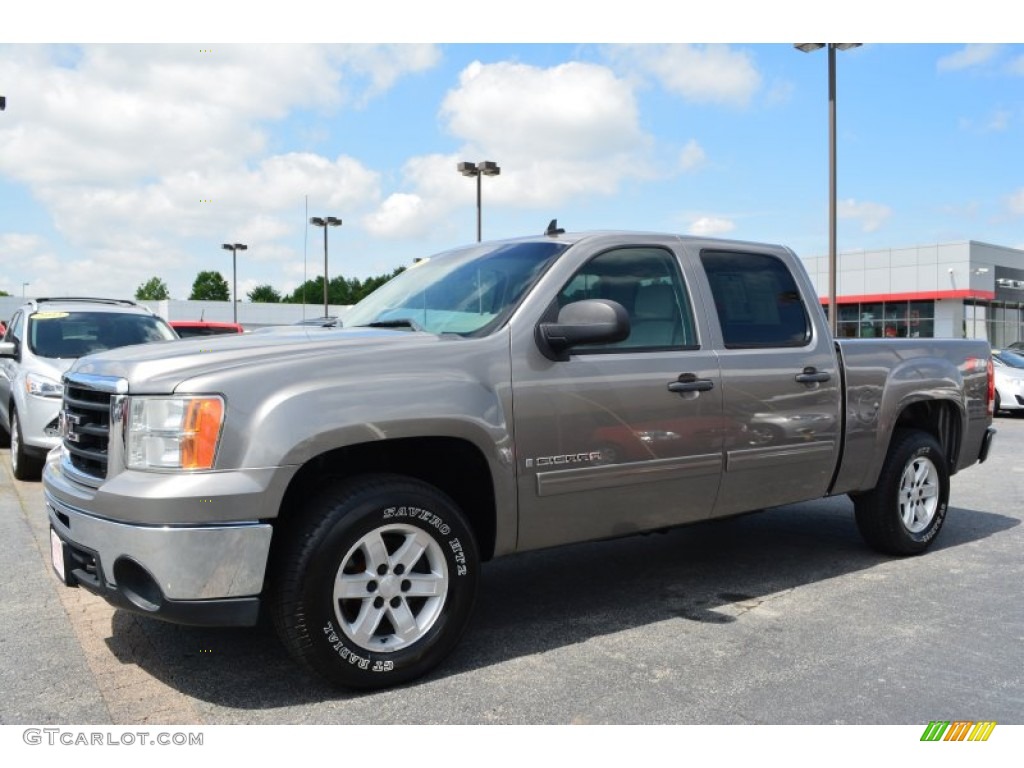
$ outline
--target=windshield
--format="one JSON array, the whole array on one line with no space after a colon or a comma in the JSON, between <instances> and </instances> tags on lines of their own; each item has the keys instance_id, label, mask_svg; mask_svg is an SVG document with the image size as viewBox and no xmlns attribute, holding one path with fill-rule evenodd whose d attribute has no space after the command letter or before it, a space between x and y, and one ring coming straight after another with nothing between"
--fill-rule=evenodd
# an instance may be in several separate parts
<instances>
[{"instance_id":1,"label":"windshield","mask_svg":"<svg viewBox=\"0 0 1024 768\"><path fill-rule=\"evenodd\" d=\"M1002 351L993 355L998 360L1008 366L1021 369L1024 369L1024 355L1015 352L1007 351Z\"/></svg>"},{"instance_id":2,"label":"windshield","mask_svg":"<svg viewBox=\"0 0 1024 768\"><path fill-rule=\"evenodd\" d=\"M437 334L484 335L500 325L508 316L528 289L558 255L568 248L568 244L556 242L521 242L498 244L485 244L443 253L417 263L390 281L352 308L344 319L344 327L364 326L405 327Z\"/></svg>"},{"instance_id":3,"label":"windshield","mask_svg":"<svg viewBox=\"0 0 1024 768\"><path fill-rule=\"evenodd\" d=\"M163 320L152 315L127 313L46 311L35 313L29 316L28 337L29 347L36 356L48 358L76 358L99 351L129 345L176 338L175 334Z\"/></svg>"}]
</instances>

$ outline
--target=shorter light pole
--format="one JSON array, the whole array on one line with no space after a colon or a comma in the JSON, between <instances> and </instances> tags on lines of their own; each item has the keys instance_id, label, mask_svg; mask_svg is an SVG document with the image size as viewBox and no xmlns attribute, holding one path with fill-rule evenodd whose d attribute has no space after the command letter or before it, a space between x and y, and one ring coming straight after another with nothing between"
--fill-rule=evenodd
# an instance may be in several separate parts
<instances>
[{"instance_id":1,"label":"shorter light pole","mask_svg":"<svg viewBox=\"0 0 1024 768\"><path fill-rule=\"evenodd\" d=\"M24 299L26 294L25 289L31 283L27 282L23 282L22 285L22 298Z\"/></svg>"},{"instance_id":2,"label":"shorter light pole","mask_svg":"<svg viewBox=\"0 0 1024 768\"><path fill-rule=\"evenodd\" d=\"M479 163L465 162L458 163L457 170L464 176L476 179L477 236L477 242L481 241L482 231L481 177L500 175L501 170L497 163L492 161L483 161Z\"/></svg>"},{"instance_id":3,"label":"shorter light pole","mask_svg":"<svg viewBox=\"0 0 1024 768\"><path fill-rule=\"evenodd\" d=\"M237 305L238 301L237 294L237 274L236 251L241 250L247 250L247 245L238 243L232 244L222 244L223 249L232 251L233 275L232 300L233 310L233 322L237 323Z\"/></svg>"},{"instance_id":4,"label":"shorter light pole","mask_svg":"<svg viewBox=\"0 0 1024 768\"><path fill-rule=\"evenodd\" d=\"M322 227L324 231L324 281L323 288L324 318L328 318L328 228L332 226L341 226L343 221L339 218L331 216L325 217L310 217L309 223L315 226Z\"/></svg>"}]
</instances>

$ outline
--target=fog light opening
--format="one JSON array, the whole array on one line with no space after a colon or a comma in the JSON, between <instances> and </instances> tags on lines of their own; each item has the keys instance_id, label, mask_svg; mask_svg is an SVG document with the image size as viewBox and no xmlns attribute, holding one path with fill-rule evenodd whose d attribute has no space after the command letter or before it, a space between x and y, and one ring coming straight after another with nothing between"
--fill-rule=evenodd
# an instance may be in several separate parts
<instances>
[{"instance_id":1,"label":"fog light opening","mask_svg":"<svg viewBox=\"0 0 1024 768\"><path fill-rule=\"evenodd\" d=\"M143 611L156 612L165 599L156 581L150 573L135 561L125 557L121 557L114 563L114 576L119 589L124 596L134 605Z\"/></svg>"}]
</instances>

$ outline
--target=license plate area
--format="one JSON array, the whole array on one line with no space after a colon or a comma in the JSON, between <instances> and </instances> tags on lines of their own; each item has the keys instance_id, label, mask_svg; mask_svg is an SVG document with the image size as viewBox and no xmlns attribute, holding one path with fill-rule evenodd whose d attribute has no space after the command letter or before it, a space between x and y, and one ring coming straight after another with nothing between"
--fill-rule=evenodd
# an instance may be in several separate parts
<instances>
[{"instance_id":1,"label":"license plate area","mask_svg":"<svg viewBox=\"0 0 1024 768\"><path fill-rule=\"evenodd\" d=\"M50 530L51 558L54 570L62 582L67 585L67 568L66 547L64 543L52 527Z\"/></svg>"}]
</instances>

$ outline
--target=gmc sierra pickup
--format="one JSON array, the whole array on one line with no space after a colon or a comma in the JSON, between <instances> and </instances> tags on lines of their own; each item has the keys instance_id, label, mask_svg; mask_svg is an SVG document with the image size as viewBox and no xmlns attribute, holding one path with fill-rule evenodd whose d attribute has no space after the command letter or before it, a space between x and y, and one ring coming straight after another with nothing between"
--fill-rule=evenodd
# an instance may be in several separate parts
<instances>
[{"instance_id":1,"label":"gmc sierra pickup","mask_svg":"<svg viewBox=\"0 0 1024 768\"><path fill-rule=\"evenodd\" d=\"M295 327L278 331L127 347L82 358L64 375L61 445L49 454L44 474L54 568L66 585L88 588L119 607L171 621L203 625L252 625L263 606L295 659L337 684L370 689L405 682L434 668L456 645L471 615L482 561L516 552L637 533L838 494L853 498L857 526L870 546L895 555L921 554L934 540L946 518L950 475L986 458L992 438L993 373L986 342L930 339L834 340L800 260L786 247L670 235L617 232L570 234L551 228L542 236L471 245L422 260L349 311L341 328Z\"/></svg>"}]
</instances>

